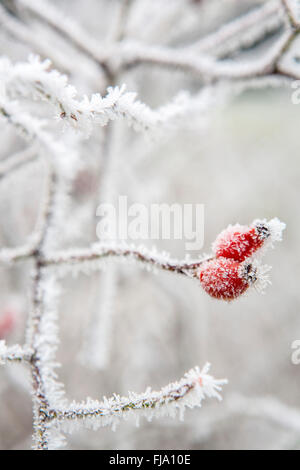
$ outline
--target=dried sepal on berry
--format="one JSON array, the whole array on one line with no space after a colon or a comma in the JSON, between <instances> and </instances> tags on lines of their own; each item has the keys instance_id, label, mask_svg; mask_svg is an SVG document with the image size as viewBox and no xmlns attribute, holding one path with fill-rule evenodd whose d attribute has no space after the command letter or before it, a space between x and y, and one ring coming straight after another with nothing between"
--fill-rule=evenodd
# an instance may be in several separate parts
<instances>
[{"instance_id":1,"label":"dried sepal on berry","mask_svg":"<svg viewBox=\"0 0 300 470\"><path fill-rule=\"evenodd\" d=\"M264 246L272 245L274 241L278 241L282 239L282 232L286 226L276 218L269 221L256 219L250 226L243 226L238 224L229 226L219 234L212 246L213 251L216 257L223 257L240 262L244 261L255 253Z\"/></svg>"},{"instance_id":2,"label":"dried sepal on berry","mask_svg":"<svg viewBox=\"0 0 300 470\"><path fill-rule=\"evenodd\" d=\"M255 283L257 279L256 274L256 269L249 263L240 263L234 260L221 257L204 262L198 271L200 282L203 288L211 297L229 301L235 299L244 293L249 287L251 285Z\"/></svg>"},{"instance_id":3,"label":"dried sepal on berry","mask_svg":"<svg viewBox=\"0 0 300 470\"><path fill-rule=\"evenodd\" d=\"M256 276L255 282L253 282L254 287L257 292L261 294L264 294L267 287L272 284L272 283L269 277L269 273L272 268L271 267L271 266L265 264L261 264L261 262L255 259L251 263L253 270L255 270L255 278Z\"/></svg>"},{"instance_id":4,"label":"dried sepal on berry","mask_svg":"<svg viewBox=\"0 0 300 470\"><path fill-rule=\"evenodd\" d=\"M274 218L269 221L265 219L258 219L254 220L253 224L256 228L261 237L264 237L267 245L273 246L274 242L282 241L282 234L286 227L286 224L282 222L277 218Z\"/></svg>"}]
</instances>

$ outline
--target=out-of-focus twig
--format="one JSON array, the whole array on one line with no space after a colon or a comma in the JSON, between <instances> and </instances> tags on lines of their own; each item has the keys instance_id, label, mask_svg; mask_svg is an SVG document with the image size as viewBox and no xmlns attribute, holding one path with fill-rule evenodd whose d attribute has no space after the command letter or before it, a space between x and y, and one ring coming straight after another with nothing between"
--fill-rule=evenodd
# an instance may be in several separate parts
<instances>
[{"instance_id":1,"label":"out-of-focus twig","mask_svg":"<svg viewBox=\"0 0 300 470\"><path fill-rule=\"evenodd\" d=\"M0 162L0 181L8 175L21 168L25 165L35 160L37 155L38 149L32 146L15 154L11 156L6 158L4 161Z\"/></svg>"}]
</instances>

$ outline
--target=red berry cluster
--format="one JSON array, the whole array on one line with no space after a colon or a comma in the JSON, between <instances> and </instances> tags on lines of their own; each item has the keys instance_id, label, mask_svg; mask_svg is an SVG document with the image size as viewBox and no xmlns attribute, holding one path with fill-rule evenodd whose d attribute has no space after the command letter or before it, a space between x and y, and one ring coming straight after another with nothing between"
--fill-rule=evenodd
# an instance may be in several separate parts
<instances>
[{"instance_id":1,"label":"red berry cluster","mask_svg":"<svg viewBox=\"0 0 300 470\"><path fill-rule=\"evenodd\" d=\"M203 263L199 270L199 276L201 284L205 291L212 297L229 301L235 299L246 291L250 285L257 281L256 269L251 263L249 259L258 249L262 247L265 241L272 234L267 223L257 222L250 226L239 226L241 225L230 226L219 235L212 246L215 257Z\"/></svg>"}]
</instances>

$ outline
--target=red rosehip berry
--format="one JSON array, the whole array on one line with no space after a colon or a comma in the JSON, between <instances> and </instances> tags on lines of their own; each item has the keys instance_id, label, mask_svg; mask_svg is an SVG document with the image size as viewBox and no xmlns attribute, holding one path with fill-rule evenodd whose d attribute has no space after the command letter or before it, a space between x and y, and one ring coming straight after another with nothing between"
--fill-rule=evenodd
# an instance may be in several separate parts
<instances>
[{"instance_id":1,"label":"red rosehip berry","mask_svg":"<svg viewBox=\"0 0 300 470\"><path fill-rule=\"evenodd\" d=\"M205 291L212 297L217 299L221 299L229 301L235 299L245 292L250 285L256 281L256 270L248 263L240 263L232 259L228 259L220 257L204 262L199 269L199 276L200 282Z\"/></svg>"},{"instance_id":2,"label":"red rosehip berry","mask_svg":"<svg viewBox=\"0 0 300 470\"><path fill-rule=\"evenodd\" d=\"M0 320L0 340L6 338L14 329L16 325L16 313L12 310L5 310L2 315L1 313Z\"/></svg>"},{"instance_id":3,"label":"red rosehip berry","mask_svg":"<svg viewBox=\"0 0 300 470\"><path fill-rule=\"evenodd\" d=\"M223 257L240 262L251 256L263 245L265 241L271 234L268 224L260 221L256 221L250 226L242 226L238 224L231 226L231 225L220 233L212 246L213 251L217 257Z\"/></svg>"}]
</instances>

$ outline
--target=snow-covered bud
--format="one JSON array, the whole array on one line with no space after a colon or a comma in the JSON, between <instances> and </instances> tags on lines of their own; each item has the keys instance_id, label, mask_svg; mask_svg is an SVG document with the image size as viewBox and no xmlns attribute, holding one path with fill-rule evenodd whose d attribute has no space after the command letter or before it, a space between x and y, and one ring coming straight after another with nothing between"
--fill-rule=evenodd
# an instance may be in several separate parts
<instances>
[{"instance_id":1,"label":"snow-covered bud","mask_svg":"<svg viewBox=\"0 0 300 470\"><path fill-rule=\"evenodd\" d=\"M265 220L256 220L249 226L243 226L238 224L234 225L229 225L227 229L223 230L218 236L212 246L213 251L217 257L223 257L235 260L236 261L241 262L253 255L256 251L268 242L272 242L281 240L282 235L285 225L276 218L268 222Z\"/></svg>"},{"instance_id":2,"label":"snow-covered bud","mask_svg":"<svg viewBox=\"0 0 300 470\"><path fill-rule=\"evenodd\" d=\"M202 264L199 270L199 276L200 282L204 290L212 297L217 299L221 299L229 301L238 297L244 293L256 280L256 269L249 263L240 263L232 259L228 259L221 257L216 259L208 260Z\"/></svg>"}]
</instances>

